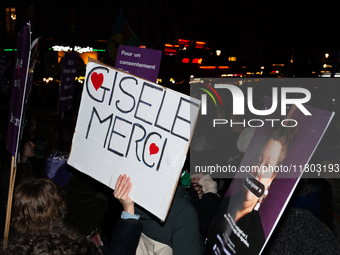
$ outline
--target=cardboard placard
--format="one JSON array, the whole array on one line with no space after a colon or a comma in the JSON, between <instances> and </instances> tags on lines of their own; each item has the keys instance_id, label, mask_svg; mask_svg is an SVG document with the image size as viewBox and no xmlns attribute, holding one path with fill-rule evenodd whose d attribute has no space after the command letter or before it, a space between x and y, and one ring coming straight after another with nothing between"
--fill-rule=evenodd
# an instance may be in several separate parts
<instances>
[{"instance_id":1,"label":"cardboard placard","mask_svg":"<svg viewBox=\"0 0 340 255\"><path fill-rule=\"evenodd\" d=\"M160 64L162 53L162 51L158 50L142 48L124 45L120 45L118 51L115 67L120 70L130 73L153 82L156 82L157 80Z\"/></svg>"},{"instance_id":2,"label":"cardboard placard","mask_svg":"<svg viewBox=\"0 0 340 255\"><path fill-rule=\"evenodd\" d=\"M261 128L257 128L251 139L250 143L231 184L225 196L222 200L213 220L206 238L206 246L207 254L261 254L284 211L310 159L333 117L335 113L307 106L304 107L313 115L307 116L293 106L286 118L296 120L298 124L287 127L274 127L268 126ZM273 119L279 119L279 110L266 117ZM272 104L271 98L266 98L264 109L268 109ZM256 205L252 207L255 201Z\"/></svg>"},{"instance_id":3,"label":"cardboard placard","mask_svg":"<svg viewBox=\"0 0 340 255\"><path fill-rule=\"evenodd\" d=\"M186 156L193 130L190 120L196 120L199 111L200 101L185 95L158 85L90 59L87 66L85 82L71 151L68 163L72 166L108 186L114 189L116 181L120 174L126 174L132 179L133 187L129 195L131 199L164 221L166 217Z\"/></svg>"},{"instance_id":4,"label":"cardboard placard","mask_svg":"<svg viewBox=\"0 0 340 255\"><path fill-rule=\"evenodd\" d=\"M78 61L79 56L78 53L70 52L66 52L64 56L63 65L61 76L61 81L59 93L58 108L58 112L59 114L67 111L71 109L72 105L74 90L74 86L76 73L77 69Z\"/></svg>"}]
</instances>

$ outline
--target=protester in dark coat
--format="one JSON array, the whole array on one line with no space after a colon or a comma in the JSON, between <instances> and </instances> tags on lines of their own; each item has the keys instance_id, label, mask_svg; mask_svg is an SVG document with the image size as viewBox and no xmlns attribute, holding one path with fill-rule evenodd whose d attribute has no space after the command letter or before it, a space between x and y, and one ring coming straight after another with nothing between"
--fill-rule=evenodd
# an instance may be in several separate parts
<instances>
[{"instance_id":1,"label":"protester in dark coat","mask_svg":"<svg viewBox=\"0 0 340 255\"><path fill-rule=\"evenodd\" d=\"M218 196L217 184L210 176L209 174L205 175L201 174L194 174L191 179L192 187L191 185L190 192L191 202L197 211L199 222L200 231L203 238L204 239L206 235L210 225L217 210L221 201L219 195Z\"/></svg>"},{"instance_id":2,"label":"protester in dark coat","mask_svg":"<svg viewBox=\"0 0 340 255\"><path fill-rule=\"evenodd\" d=\"M185 255L193 255L202 254L203 250L203 242L201 238L197 213L191 203L184 186L178 185L177 189L174 196L173 201L166 219L164 223L161 222L149 213L140 207L136 207L136 213L140 215L140 220L143 225L143 233L148 237L163 244L165 244L171 247L174 255L184 254Z\"/></svg>"}]
</instances>

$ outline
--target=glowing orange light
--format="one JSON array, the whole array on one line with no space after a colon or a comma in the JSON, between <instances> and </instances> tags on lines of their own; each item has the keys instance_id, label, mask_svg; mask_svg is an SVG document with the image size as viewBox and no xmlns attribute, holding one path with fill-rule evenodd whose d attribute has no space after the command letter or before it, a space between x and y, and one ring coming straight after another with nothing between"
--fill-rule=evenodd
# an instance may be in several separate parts
<instances>
[{"instance_id":1,"label":"glowing orange light","mask_svg":"<svg viewBox=\"0 0 340 255\"><path fill-rule=\"evenodd\" d=\"M171 56L177 56L178 53L178 49L174 48L170 48L168 47L164 49L164 55Z\"/></svg>"},{"instance_id":2,"label":"glowing orange light","mask_svg":"<svg viewBox=\"0 0 340 255\"><path fill-rule=\"evenodd\" d=\"M201 58L194 58L192 63L199 64L201 64L203 59Z\"/></svg>"},{"instance_id":3,"label":"glowing orange light","mask_svg":"<svg viewBox=\"0 0 340 255\"><path fill-rule=\"evenodd\" d=\"M201 66L198 68L203 69L216 69L216 66Z\"/></svg>"},{"instance_id":4,"label":"glowing orange light","mask_svg":"<svg viewBox=\"0 0 340 255\"><path fill-rule=\"evenodd\" d=\"M173 47L178 48L179 48L179 45L165 44L165 47L175 48Z\"/></svg>"},{"instance_id":5,"label":"glowing orange light","mask_svg":"<svg viewBox=\"0 0 340 255\"><path fill-rule=\"evenodd\" d=\"M182 63L189 63L189 58L183 58L182 61Z\"/></svg>"},{"instance_id":6,"label":"glowing orange light","mask_svg":"<svg viewBox=\"0 0 340 255\"><path fill-rule=\"evenodd\" d=\"M164 52L169 53L177 53L177 50L176 49L166 48L165 47Z\"/></svg>"},{"instance_id":7,"label":"glowing orange light","mask_svg":"<svg viewBox=\"0 0 340 255\"><path fill-rule=\"evenodd\" d=\"M186 46L184 47L189 47L190 41L191 40L179 39L178 40L178 44L181 45Z\"/></svg>"},{"instance_id":8,"label":"glowing orange light","mask_svg":"<svg viewBox=\"0 0 340 255\"><path fill-rule=\"evenodd\" d=\"M206 42L196 41L196 47L194 48L203 49L204 49L205 43Z\"/></svg>"},{"instance_id":9,"label":"glowing orange light","mask_svg":"<svg viewBox=\"0 0 340 255\"><path fill-rule=\"evenodd\" d=\"M219 69L229 69L229 66L218 66Z\"/></svg>"}]
</instances>

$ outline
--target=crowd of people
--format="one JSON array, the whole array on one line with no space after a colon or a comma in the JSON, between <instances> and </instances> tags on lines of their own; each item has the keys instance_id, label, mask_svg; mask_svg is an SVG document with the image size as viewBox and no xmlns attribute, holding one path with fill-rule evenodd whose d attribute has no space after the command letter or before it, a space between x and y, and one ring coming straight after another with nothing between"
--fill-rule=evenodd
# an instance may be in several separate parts
<instances>
[{"instance_id":1,"label":"crowd of people","mask_svg":"<svg viewBox=\"0 0 340 255\"><path fill-rule=\"evenodd\" d=\"M217 219L219 206L227 201L223 199L232 179L218 179L202 174L190 175L190 156L203 159L212 154L211 160L215 158L214 139L208 136L209 132L197 132L192 140L191 149L179 180L166 221L162 222L130 199L129 195L134 180L124 174L118 177L114 191L67 164L77 115L75 103L71 111L62 116L55 114L39 115L36 110L31 110L22 136L13 197L13 203L8 244L3 254L120 254L197 255L211 253L206 249L210 244L205 242L211 231L210 227ZM337 181L330 182L322 179L302 179L299 184L263 254L340 254L337 223L340 212L333 207L334 201L333 189L337 187ZM6 132L2 126L0 135L1 149L0 161L1 187L0 193L1 203L0 235L3 239L6 219L6 209L9 189L10 163L11 155L5 150ZM250 138L240 144L243 128L222 128L223 138L228 145L223 152L228 163L238 166L246 150ZM245 223L254 225L257 218L256 206L263 200L254 199L249 192L240 192L240 196L249 197L249 204L235 204L234 220L240 222L252 214L256 215ZM340 136L338 122L333 122L323 141L322 148L335 150ZM278 148L278 155L284 154L282 147L285 141L288 148L292 141L279 140L285 135L276 130L263 149L263 155L268 146ZM217 108L217 116L229 115L237 119L226 109ZM325 160L320 149L311 160L317 161ZM264 235L253 238L259 244L258 253L264 241ZM265 188L268 190L275 176L271 177ZM335 152L333 157L326 160L335 160L338 155ZM197 125L206 120L202 116ZM253 176L264 183L261 176ZM282 163L280 158L275 164ZM254 133L248 130L248 134Z\"/></svg>"}]
</instances>

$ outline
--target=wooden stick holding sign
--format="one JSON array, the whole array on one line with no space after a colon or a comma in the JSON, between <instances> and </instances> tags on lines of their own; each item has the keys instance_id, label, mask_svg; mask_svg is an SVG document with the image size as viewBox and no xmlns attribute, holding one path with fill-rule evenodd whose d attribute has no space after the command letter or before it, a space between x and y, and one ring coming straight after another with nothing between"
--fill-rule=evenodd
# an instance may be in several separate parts
<instances>
[{"instance_id":1,"label":"wooden stick holding sign","mask_svg":"<svg viewBox=\"0 0 340 255\"><path fill-rule=\"evenodd\" d=\"M167 215L186 156L200 105L200 101L157 84L90 59L87 66L86 75L73 142L68 164L112 188L119 175L126 174L134 180L134 188L130 194L131 199L164 221Z\"/></svg>"},{"instance_id":2,"label":"wooden stick holding sign","mask_svg":"<svg viewBox=\"0 0 340 255\"><path fill-rule=\"evenodd\" d=\"M7 248L9 233L11 217L12 202L13 198L13 193L15 181L17 166L17 164L14 156L12 156L10 173L9 188L8 199L7 203L6 216L5 229L4 236L3 249L5 249ZM14 165L14 163L15 164L15 168Z\"/></svg>"},{"instance_id":3,"label":"wooden stick holding sign","mask_svg":"<svg viewBox=\"0 0 340 255\"><path fill-rule=\"evenodd\" d=\"M21 134L22 134L29 106L32 85L33 83L33 77L34 69L38 54L39 44L39 38L35 39L31 45L31 38L30 23L28 23L18 32L18 36L16 57L15 70L13 78L13 84L11 94L10 116L8 124L6 149L12 154L12 159L9 180L9 191L8 196L6 217L3 248L7 247L11 218L11 213L14 187L17 169L17 157Z\"/></svg>"}]
</instances>

